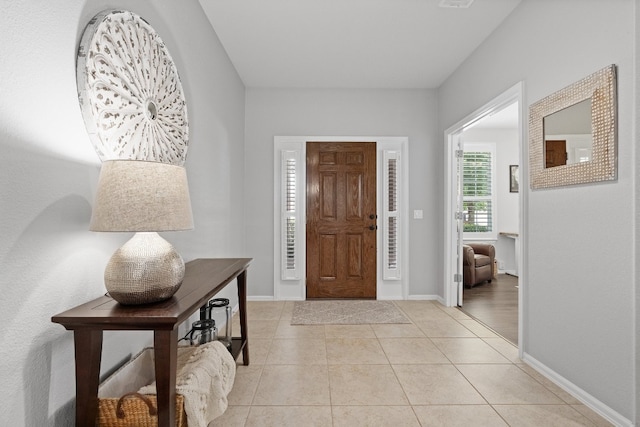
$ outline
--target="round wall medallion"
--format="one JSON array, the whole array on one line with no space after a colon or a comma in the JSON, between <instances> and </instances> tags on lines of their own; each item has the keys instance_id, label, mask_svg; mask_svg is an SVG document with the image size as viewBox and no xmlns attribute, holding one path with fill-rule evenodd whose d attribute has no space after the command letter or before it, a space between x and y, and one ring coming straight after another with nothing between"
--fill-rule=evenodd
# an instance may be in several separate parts
<instances>
[{"instance_id":1,"label":"round wall medallion","mask_svg":"<svg viewBox=\"0 0 640 427\"><path fill-rule=\"evenodd\" d=\"M86 127L93 145L102 161L119 159L144 160L183 165L188 147L188 125L186 101L176 67L164 43L151 26L138 15L127 11L104 11L94 17L85 28L78 52L77 69L77 80L79 99Z\"/></svg>"}]
</instances>

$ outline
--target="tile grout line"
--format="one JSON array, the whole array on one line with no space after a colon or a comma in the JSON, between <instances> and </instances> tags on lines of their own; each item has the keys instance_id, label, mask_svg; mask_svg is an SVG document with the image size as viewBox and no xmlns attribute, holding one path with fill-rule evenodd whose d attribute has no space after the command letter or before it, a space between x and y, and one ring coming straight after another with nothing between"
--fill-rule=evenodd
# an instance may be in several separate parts
<instances>
[{"instance_id":1,"label":"tile grout line","mask_svg":"<svg viewBox=\"0 0 640 427\"><path fill-rule=\"evenodd\" d=\"M506 359L504 363L485 363L481 362L469 363L456 363L432 340L439 337L433 337L419 326L411 315L407 314L404 309L394 302L397 308L410 320L410 324L417 328L416 333L422 333L421 338L426 338L444 357L456 370L465 380L482 398L485 403L477 406L488 406L506 425L510 425L505 417L496 408L496 406L511 406L515 407L524 406L534 407L539 406L555 407L554 406L571 408L573 414L574 413L590 425L597 425L597 419L592 419L577 408L578 405L573 404L565 399L559 394L556 391L565 391L561 389L555 391L543 381L545 377L535 377L533 373L523 369L526 364L520 359L514 359L512 354L508 351L507 344L512 345L508 340L498 334L494 337L485 337L468 327L450 312L435 304L424 305L429 310L433 307L437 307L439 311L471 333L471 337L447 337L445 328L443 331L443 338L462 340L466 338L473 338L478 339ZM544 403L538 404L532 401L524 403L500 403L492 404L464 374L460 368L464 365L511 365L519 369L517 370L525 375L550 393L558 398L559 403ZM258 389L259 390L264 378L264 371L269 356L273 348L279 326L291 314L285 302L279 308L279 315L275 329L265 342L266 352L264 362L259 369L255 387L251 390L251 398L248 405L235 405L238 406L249 406L243 420L238 419L240 425L246 426L250 424L252 412L257 417L260 411L254 413L253 409L263 405L254 405ZM388 353L382 344L382 340L391 338L396 339L410 338L414 339L419 337L396 335L396 330L383 331L390 336L380 336L376 329L369 324L373 336L386 359L386 363L380 366L390 366L394 376L399 385L415 419L416 419L419 425L423 425L416 409L421 406L457 406L458 404L452 403L413 405L402 382L401 381ZM324 337L323 340L325 351L325 356L329 401L328 403L331 422L327 424L333 426L336 422L335 416L339 416L341 413L334 413L334 406L331 382L329 359L327 325L324 325L322 332ZM407 304L407 306L414 315L419 314L417 305ZM307 337L304 335L301 337L294 333L292 336L286 337L299 342ZM311 405L301 404L299 405L265 405L274 407L301 406L323 406L321 405ZM469 320L477 323L478 325L486 328L491 332L493 331L484 325L476 319L469 317ZM345 331L345 335L344 339L350 339L351 331ZM426 318L421 320L422 323L428 323L434 320ZM276 310L265 310L267 316L269 312L275 315ZM368 406L366 405L337 405L340 406ZM379 406L406 406L404 405L376 405ZM355 363L354 366L363 366L363 363ZM251 320L260 322L262 320L254 318ZM356 332L356 338L364 338L357 335L360 332ZM341 332L333 338L340 337ZM505 416L511 416L508 411ZM409 363L418 365L422 363ZM427 313L427 317L431 314Z\"/></svg>"}]
</instances>

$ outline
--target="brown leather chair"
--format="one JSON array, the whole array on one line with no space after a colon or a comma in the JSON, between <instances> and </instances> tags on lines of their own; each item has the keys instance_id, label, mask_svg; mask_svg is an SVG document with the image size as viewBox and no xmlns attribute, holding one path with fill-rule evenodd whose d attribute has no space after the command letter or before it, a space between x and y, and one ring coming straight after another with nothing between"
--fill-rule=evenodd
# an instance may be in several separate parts
<instances>
[{"instance_id":1,"label":"brown leather chair","mask_svg":"<svg viewBox=\"0 0 640 427\"><path fill-rule=\"evenodd\" d=\"M463 282L465 286L470 287L485 281L491 282L493 277L493 273L495 254L495 248L492 244L476 243L471 243L463 246Z\"/></svg>"}]
</instances>

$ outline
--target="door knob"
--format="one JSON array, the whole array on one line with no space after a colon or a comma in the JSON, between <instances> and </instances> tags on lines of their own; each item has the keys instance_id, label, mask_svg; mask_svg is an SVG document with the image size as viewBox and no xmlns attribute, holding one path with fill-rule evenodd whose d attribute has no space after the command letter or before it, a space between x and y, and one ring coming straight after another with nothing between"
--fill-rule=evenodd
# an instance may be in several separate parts
<instances>
[{"instance_id":1,"label":"door knob","mask_svg":"<svg viewBox=\"0 0 640 427\"><path fill-rule=\"evenodd\" d=\"M377 215L376 214L373 214L369 215L369 218L373 220L373 219L377 219Z\"/></svg>"},{"instance_id":2,"label":"door knob","mask_svg":"<svg viewBox=\"0 0 640 427\"><path fill-rule=\"evenodd\" d=\"M377 225L370 225L369 228L371 230L377 230Z\"/></svg>"}]
</instances>

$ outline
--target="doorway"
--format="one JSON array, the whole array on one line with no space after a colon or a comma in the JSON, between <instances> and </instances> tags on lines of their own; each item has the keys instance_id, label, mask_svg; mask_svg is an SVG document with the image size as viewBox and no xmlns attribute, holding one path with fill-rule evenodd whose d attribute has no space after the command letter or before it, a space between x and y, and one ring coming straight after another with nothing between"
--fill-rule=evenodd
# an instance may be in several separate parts
<instances>
[{"instance_id":1,"label":"doorway","mask_svg":"<svg viewBox=\"0 0 640 427\"><path fill-rule=\"evenodd\" d=\"M478 110L445 131L447 150L445 194L445 298L447 305L464 307L466 297L463 282L463 243L478 242L489 243L495 246L498 274L493 281L494 289L501 279L510 286L515 311L513 328L517 329L517 338L513 341L519 341L522 330L522 317L521 306L523 282L522 271L521 247L523 240L523 220L524 192L520 193L520 186L527 169L523 154L522 97L522 84L519 83ZM496 187L494 199L486 203L487 209L484 201L462 202L469 186L463 188L463 161L465 153L465 145L493 143L495 147L494 176ZM473 224L477 228L470 231L464 206L482 207L486 218L493 218L495 224ZM486 282L467 294L474 299L489 295L479 290L487 290L493 285ZM491 128L510 127L510 131L497 131L495 136L491 136ZM510 115L512 123L497 125L497 120L506 120ZM502 144L509 144L510 148L504 153ZM494 314L501 309L486 307ZM503 220L508 217L511 221L501 221L501 215ZM505 276L506 271L515 275ZM475 219L483 217L474 214ZM478 154L476 149L474 154L477 159Z\"/></svg>"},{"instance_id":2,"label":"doorway","mask_svg":"<svg viewBox=\"0 0 640 427\"><path fill-rule=\"evenodd\" d=\"M376 238L377 222L376 199L376 142L307 142L306 242L307 298L353 298L376 299Z\"/></svg>"}]
</instances>

